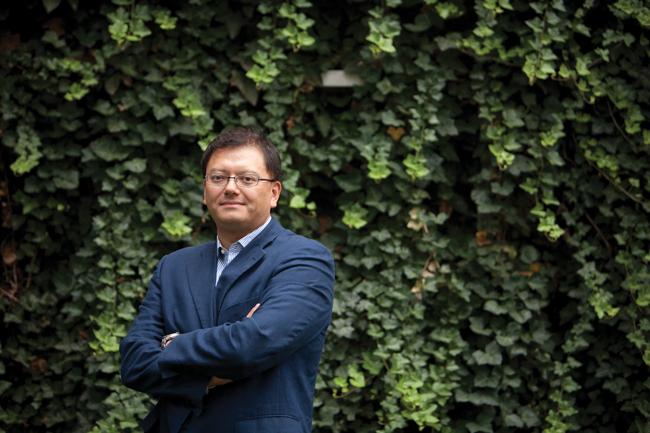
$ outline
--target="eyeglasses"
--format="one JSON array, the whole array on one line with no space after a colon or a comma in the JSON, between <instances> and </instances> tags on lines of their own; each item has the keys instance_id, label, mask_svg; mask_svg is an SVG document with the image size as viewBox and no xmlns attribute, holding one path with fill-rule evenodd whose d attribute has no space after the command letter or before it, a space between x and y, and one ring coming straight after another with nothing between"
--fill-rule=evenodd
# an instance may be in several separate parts
<instances>
[{"instance_id":1,"label":"eyeglasses","mask_svg":"<svg viewBox=\"0 0 650 433\"><path fill-rule=\"evenodd\" d=\"M253 173L249 173L232 176L226 176L225 174L217 173L213 173L205 177L206 181L215 186L219 186L223 187L228 183L230 179L234 179L235 183L238 187L244 187L249 188L258 185L259 181L273 182L277 179L272 179L260 178L258 174Z\"/></svg>"}]
</instances>

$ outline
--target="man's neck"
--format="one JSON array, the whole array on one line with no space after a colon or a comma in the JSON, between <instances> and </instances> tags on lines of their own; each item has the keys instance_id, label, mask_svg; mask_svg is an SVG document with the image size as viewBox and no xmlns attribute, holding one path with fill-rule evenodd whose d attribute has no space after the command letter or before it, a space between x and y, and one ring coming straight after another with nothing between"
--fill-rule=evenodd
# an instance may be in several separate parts
<instances>
[{"instance_id":1,"label":"man's neck","mask_svg":"<svg viewBox=\"0 0 650 433\"><path fill-rule=\"evenodd\" d=\"M222 229L223 230L218 230L218 235L219 242L224 249L228 250L232 244L236 242L247 234L249 233L238 233L228 232Z\"/></svg>"},{"instance_id":2,"label":"man's neck","mask_svg":"<svg viewBox=\"0 0 650 433\"><path fill-rule=\"evenodd\" d=\"M221 227L222 228L217 227L217 234L220 246L227 250L231 247L230 246L243 238L266 224L270 219L270 215L264 222L251 230L228 230L227 228Z\"/></svg>"}]
</instances>

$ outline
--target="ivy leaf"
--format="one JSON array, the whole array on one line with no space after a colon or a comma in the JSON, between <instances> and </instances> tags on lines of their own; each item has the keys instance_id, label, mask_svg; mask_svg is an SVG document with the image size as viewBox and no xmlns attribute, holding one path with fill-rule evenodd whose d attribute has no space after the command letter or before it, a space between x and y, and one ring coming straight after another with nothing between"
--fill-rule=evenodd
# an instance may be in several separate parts
<instances>
[{"instance_id":1,"label":"ivy leaf","mask_svg":"<svg viewBox=\"0 0 650 433\"><path fill-rule=\"evenodd\" d=\"M368 163L368 177L374 180L378 181L386 178L390 176L391 172L390 170L388 161L382 160L373 160Z\"/></svg>"},{"instance_id":2,"label":"ivy leaf","mask_svg":"<svg viewBox=\"0 0 650 433\"><path fill-rule=\"evenodd\" d=\"M130 153L130 150L121 144L106 137L103 137L93 142L90 147L94 154L101 159L107 161L114 161L126 159Z\"/></svg>"},{"instance_id":3,"label":"ivy leaf","mask_svg":"<svg viewBox=\"0 0 650 433\"><path fill-rule=\"evenodd\" d=\"M355 229L359 229L365 226L368 222L367 218L368 214L368 210L356 203L342 206L344 213L342 220L345 225L351 228Z\"/></svg>"},{"instance_id":4,"label":"ivy leaf","mask_svg":"<svg viewBox=\"0 0 650 433\"><path fill-rule=\"evenodd\" d=\"M238 71L234 70L233 69L231 82L237 87L244 97L251 105L256 106L258 99L258 91L254 81L249 79Z\"/></svg>"},{"instance_id":5,"label":"ivy leaf","mask_svg":"<svg viewBox=\"0 0 650 433\"><path fill-rule=\"evenodd\" d=\"M509 109L504 110L503 114L504 124L510 128L516 128L524 126L524 122L520 114L517 110L512 108L507 108Z\"/></svg>"},{"instance_id":6,"label":"ivy leaf","mask_svg":"<svg viewBox=\"0 0 650 433\"><path fill-rule=\"evenodd\" d=\"M327 137L329 134L331 127L331 120L328 114L320 114L315 117L316 125L318 128L320 133L323 137Z\"/></svg>"},{"instance_id":7,"label":"ivy leaf","mask_svg":"<svg viewBox=\"0 0 650 433\"><path fill-rule=\"evenodd\" d=\"M60 5L61 0L42 0L42 3L47 13L50 13Z\"/></svg>"},{"instance_id":8,"label":"ivy leaf","mask_svg":"<svg viewBox=\"0 0 650 433\"><path fill-rule=\"evenodd\" d=\"M562 158L559 153L555 150L550 151L545 154L546 158L552 165L557 166L564 166L565 164L564 160Z\"/></svg>"},{"instance_id":9,"label":"ivy leaf","mask_svg":"<svg viewBox=\"0 0 650 433\"><path fill-rule=\"evenodd\" d=\"M140 158L134 158L129 160L124 163L124 166L126 169L135 173L140 173L144 172L147 166L147 162L146 159Z\"/></svg>"},{"instance_id":10,"label":"ivy leaf","mask_svg":"<svg viewBox=\"0 0 650 433\"><path fill-rule=\"evenodd\" d=\"M419 179L423 178L429 174L429 170L426 165L426 159L422 155L418 154L410 154L404 159L403 163L406 168L407 174L413 179Z\"/></svg>"},{"instance_id":11,"label":"ivy leaf","mask_svg":"<svg viewBox=\"0 0 650 433\"><path fill-rule=\"evenodd\" d=\"M357 388L362 388L366 386L365 378L362 372L358 368L356 364L349 364L348 369L349 381L351 385Z\"/></svg>"},{"instance_id":12,"label":"ivy leaf","mask_svg":"<svg viewBox=\"0 0 650 433\"><path fill-rule=\"evenodd\" d=\"M299 209L304 208L310 206L307 202L307 198L310 191L305 188L295 187L290 191L294 194L290 201L289 206L292 208Z\"/></svg>"},{"instance_id":13,"label":"ivy leaf","mask_svg":"<svg viewBox=\"0 0 650 433\"><path fill-rule=\"evenodd\" d=\"M192 230L191 226L189 224L191 219L179 211L175 211L166 215L162 224L161 223L161 227L164 231L166 233L173 238L180 238L186 236L190 234Z\"/></svg>"},{"instance_id":14,"label":"ivy leaf","mask_svg":"<svg viewBox=\"0 0 650 433\"><path fill-rule=\"evenodd\" d=\"M589 298L589 302L592 306L598 317L602 319L606 317L611 318L616 316L619 312L620 308L612 306L611 301L612 303L613 298L610 292L608 292L603 289L597 288L599 289L595 289Z\"/></svg>"},{"instance_id":15,"label":"ivy leaf","mask_svg":"<svg viewBox=\"0 0 650 433\"><path fill-rule=\"evenodd\" d=\"M55 174L53 181L57 188L69 190L78 188L79 183L79 171L75 169L60 171Z\"/></svg>"},{"instance_id":16,"label":"ivy leaf","mask_svg":"<svg viewBox=\"0 0 650 433\"><path fill-rule=\"evenodd\" d=\"M508 309L504 307L499 305L495 300L489 300L485 302L484 309L487 311L491 312L492 314L499 315L506 314L508 311Z\"/></svg>"},{"instance_id":17,"label":"ivy leaf","mask_svg":"<svg viewBox=\"0 0 650 433\"><path fill-rule=\"evenodd\" d=\"M362 179L361 175L357 172L349 174L341 174L334 177L334 179L339 187L346 192L353 192L361 190L363 187Z\"/></svg>"},{"instance_id":18,"label":"ivy leaf","mask_svg":"<svg viewBox=\"0 0 650 433\"><path fill-rule=\"evenodd\" d=\"M0 395L3 395L5 391L7 391L10 387L11 389L11 382L2 380L1 382L0 380ZM2 373L4 373L3 371Z\"/></svg>"},{"instance_id":19,"label":"ivy leaf","mask_svg":"<svg viewBox=\"0 0 650 433\"><path fill-rule=\"evenodd\" d=\"M124 8L120 7L114 12L107 15L108 18L111 24L110 24L108 29L112 39L116 41L120 45L124 44L127 41L129 29L129 24L130 18L128 12Z\"/></svg>"},{"instance_id":20,"label":"ivy leaf","mask_svg":"<svg viewBox=\"0 0 650 433\"><path fill-rule=\"evenodd\" d=\"M169 10L163 9L158 9L151 14L154 16L156 24L158 24L162 30L171 30L177 27L176 26L177 18L172 16Z\"/></svg>"},{"instance_id":21,"label":"ivy leaf","mask_svg":"<svg viewBox=\"0 0 650 433\"><path fill-rule=\"evenodd\" d=\"M109 95L114 95L117 91L119 88L121 81L119 75L114 75L108 79L104 82L104 87L106 91Z\"/></svg>"},{"instance_id":22,"label":"ivy leaf","mask_svg":"<svg viewBox=\"0 0 650 433\"><path fill-rule=\"evenodd\" d=\"M501 365L502 361L502 355L499 347L497 343L493 341L487 345L484 351L479 350L475 351L472 355L477 364L482 365Z\"/></svg>"},{"instance_id":23,"label":"ivy leaf","mask_svg":"<svg viewBox=\"0 0 650 433\"><path fill-rule=\"evenodd\" d=\"M394 38L400 34L401 29L399 21L394 14L384 15L382 8L377 7L368 11L371 17L368 22L369 28L369 34L365 39L371 43L371 50L374 54L378 54L382 52L387 53L395 53L396 49L393 43Z\"/></svg>"},{"instance_id":24,"label":"ivy leaf","mask_svg":"<svg viewBox=\"0 0 650 433\"><path fill-rule=\"evenodd\" d=\"M511 165L512 165L515 159L515 155L511 153L504 149L503 145L499 143L495 143L488 146L489 149L496 159L498 165L501 170L505 170Z\"/></svg>"},{"instance_id":25,"label":"ivy leaf","mask_svg":"<svg viewBox=\"0 0 650 433\"><path fill-rule=\"evenodd\" d=\"M404 24L404 28L412 32L417 33L423 32L430 28L432 25L431 21L428 15L421 13L416 16L413 23L411 25L410 23Z\"/></svg>"},{"instance_id":26,"label":"ivy leaf","mask_svg":"<svg viewBox=\"0 0 650 433\"><path fill-rule=\"evenodd\" d=\"M9 147L13 147L19 156L10 166L11 170L17 175L21 175L30 171L37 166L42 154L40 150L41 146L41 140L35 131L29 126L21 123L16 130L16 134L8 134L4 139L5 144Z\"/></svg>"},{"instance_id":27,"label":"ivy leaf","mask_svg":"<svg viewBox=\"0 0 650 433\"><path fill-rule=\"evenodd\" d=\"M520 254L520 258L523 263L530 264L535 262L539 260L539 253L537 249L531 245L526 245L521 249Z\"/></svg>"},{"instance_id":28,"label":"ivy leaf","mask_svg":"<svg viewBox=\"0 0 650 433\"><path fill-rule=\"evenodd\" d=\"M296 209L305 208L306 206L306 202L304 197L300 195L294 195L291 199L289 205L292 208Z\"/></svg>"},{"instance_id":29,"label":"ivy leaf","mask_svg":"<svg viewBox=\"0 0 650 433\"><path fill-rule=\"evenodd\" d=\"M381 120L384 125L396 127L402 126L404 122L396 117L395 113L391 110L386 110L381 113Z\"/></svg>"}]
</instances>

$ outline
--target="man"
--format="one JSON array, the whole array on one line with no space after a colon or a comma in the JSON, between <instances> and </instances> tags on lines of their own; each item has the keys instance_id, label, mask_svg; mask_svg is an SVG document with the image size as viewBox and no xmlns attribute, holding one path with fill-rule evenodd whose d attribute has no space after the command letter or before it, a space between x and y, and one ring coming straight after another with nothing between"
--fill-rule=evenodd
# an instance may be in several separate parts
<instances>
[{"instance_id":1,"label":"man","mask_svg":"<svg viewBox=\"0 0 650 433\"><path fill-rule=\"evenodd\" d=\"M334 267L331 255L321 244L288 231L269 215L277 203L282 189L280 159L275 148L261 132L245 128L235 128L223 133L209 145L203 156L203 199L216 225L217 241L194 247L185 248L163 257L156 268L134 324L121 343L121 373L123 384L158 398L158 403L141 424L145 431L205 433L257 432L305 433L310 431L313 396L318 364L331 314L333 295Z\"/></svg>"}]
</instances>

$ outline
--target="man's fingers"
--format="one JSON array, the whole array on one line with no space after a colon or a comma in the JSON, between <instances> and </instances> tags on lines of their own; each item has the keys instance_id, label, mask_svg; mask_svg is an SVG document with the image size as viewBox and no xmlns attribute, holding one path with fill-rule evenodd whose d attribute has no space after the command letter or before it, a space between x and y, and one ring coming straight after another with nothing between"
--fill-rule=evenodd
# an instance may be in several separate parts
<instances>
[{"instance_id":1,"label":"man's fingers","mask_svg":"<svg viewBox=\"0 0 650 433\"><path fill-rule=\"evenodd\" d=\"M163 349L172 342L174 338L180 334L177 332L171 334L165 335L161 341L161 348L163 348Z\"/></svg>"},{"instance_id":2,"label":"man's fingers","mask_svg":"<svg viewBox=\"0 0 650 433\"><path fill-rule=\"evenodd\" d=\"M210 389L216 386L219 386L227 384L231 382L232 382L232 380L223 378L218 378L220 377L212 376L208 386L209 390Z\"/></svg>"},{"instance_id":3,"label":"man's fingers","mask_svg":"<svg viewBox=\"0 0 650 433\"><path fill-rule=\"evenodd\" d=\"M247 313L246 317L249 318L251 318L253 315L261 305L262 304L258 303Z\"/></svg>"}]
</instances>

